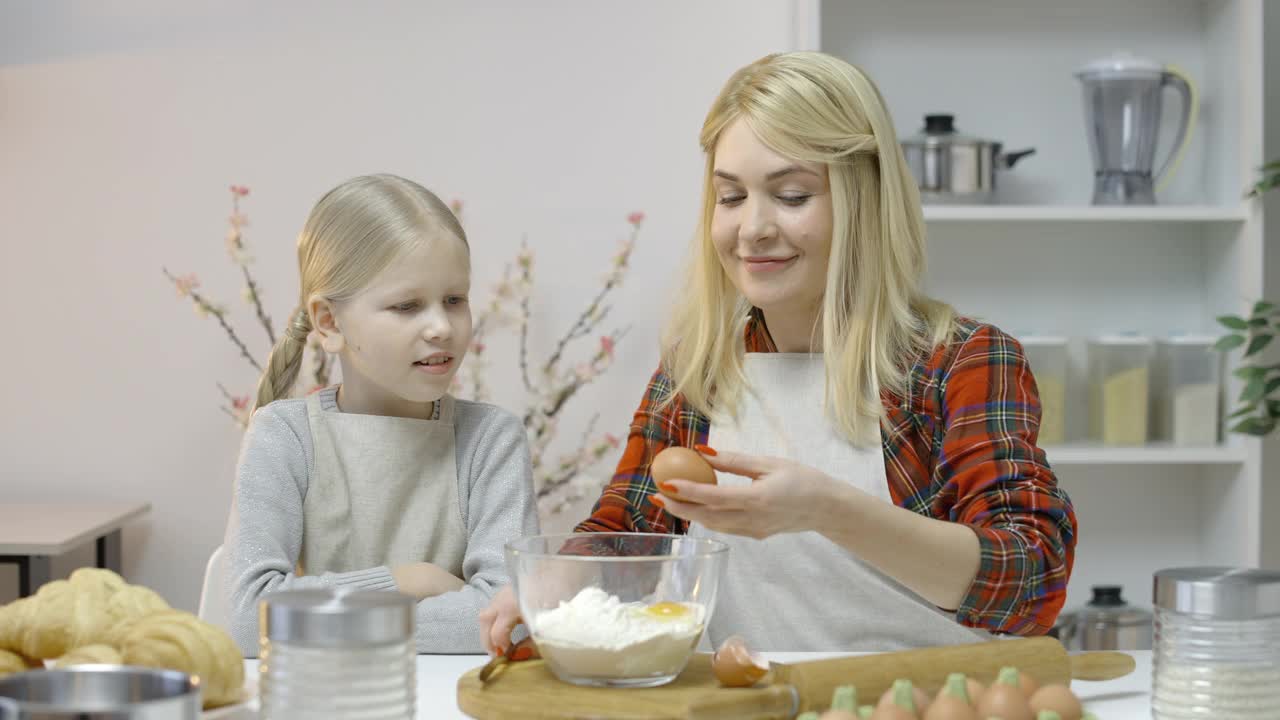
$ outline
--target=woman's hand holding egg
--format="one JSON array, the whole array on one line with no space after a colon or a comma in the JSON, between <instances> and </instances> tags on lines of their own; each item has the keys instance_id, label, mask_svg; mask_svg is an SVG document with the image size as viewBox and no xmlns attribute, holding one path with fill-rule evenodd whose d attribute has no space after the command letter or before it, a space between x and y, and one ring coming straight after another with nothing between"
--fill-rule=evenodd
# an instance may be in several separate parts
<instances>
[{"instance_id":1,"label":"woman's hand holding egg","mask_svg":"<svg viewBox=\"0 0 1280 720\"><path fill-rule=\"evenodd\" d=\"M816 469L787 459L717 451L702 447L701 457L716 471L750 478L753 482L750 486L734 487L698 482L693 478L665 474L668 468L659 469L659 459L676 448L670 448L656 456L651 471L661 494L654 500L678 518L700 524L710 530L760 539L782 533L818 530L826 520L824 515L840 505L831 499L849 487Z\"/></svg>"}]
</instances>

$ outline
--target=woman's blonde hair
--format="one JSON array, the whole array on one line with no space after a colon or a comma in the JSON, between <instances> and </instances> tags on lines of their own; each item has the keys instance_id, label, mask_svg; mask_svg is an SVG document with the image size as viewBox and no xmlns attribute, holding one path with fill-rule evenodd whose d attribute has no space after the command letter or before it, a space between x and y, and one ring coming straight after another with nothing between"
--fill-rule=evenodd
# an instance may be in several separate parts
<instances>
[{"instance_id":1,"label":"woman's blonde hair","mask_svg":"<svg viewBox=\"0 0 1280 720\"><path fill-rule=\"evenodd\" d=\"M742 333L750 307L724 271L710 237L716 201L713 179L716 144L726 128L741 119L767 146L787 157L828 166L833 215L831 249L820 319L826 376L826 411L850 441L865 445L878 441L878 420L884 415L879 390L905 394L912 361L950 338L955 320L951 307L926 296L920 288L926 260L924 224L917 187L907 167L883 98L874 84L860 69L825 53L799 52L769 55L735 72L707 113L699 141L706 155L702 208L686 293L682 291L663 342L664 369L674 382L670 397L678 394L703 414L721 411L734 412L744 383Z\"/></svg>"},{"instance_id":2,"label":"woman's blonde hair","mask_svg":"<svg viewBox=\"0 0 1280 720\"><path fill-rule=\"evenodd\" d=\"M294 386L312 324L307 301L317 295L337 304L361 292L378 274L402 256L443 233L467 243L465 232L453 212L434 194L418 184L395 175L381 174L352 178L326 193L314 206L297 241L300 293L300 303L292 314L289 325L272 350L266 368L258 384L255 409L289 394Z\"/></svg>"}]
</instances>

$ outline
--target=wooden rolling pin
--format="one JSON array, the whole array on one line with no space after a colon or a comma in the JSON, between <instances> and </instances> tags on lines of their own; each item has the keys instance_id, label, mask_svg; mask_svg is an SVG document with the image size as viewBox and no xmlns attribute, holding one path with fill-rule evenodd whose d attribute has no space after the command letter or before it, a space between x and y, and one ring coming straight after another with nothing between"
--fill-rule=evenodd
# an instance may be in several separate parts
<instances>
[{"instance_id":1,"label":"wooden rolling pin","mask_svg":"<svg viewBox=\"0 0 1280 720\"><path fill-rule=\"evenodd\" d=\"M1033 677L1040 684L1068 684L1073 680L1109 680L1129 675L1135 668L1134 658L1122 652L1091 652L1069 655L1058 640L1047 637L1006 640L812 661L792 664L772 663L768 687L759 699L761 705L752 707L767 716L790 717L793 713L826 709L836 686L854 684L860 698L876 699L899 678L906 678L933 696L944 684L949 673L960 672L987 685L992 683L1002 667L1013 666ZM729 693L710 693L691 702L687 716L691 720L725 720L742 717L743 705Z\"/></svg>"}]
</instances>

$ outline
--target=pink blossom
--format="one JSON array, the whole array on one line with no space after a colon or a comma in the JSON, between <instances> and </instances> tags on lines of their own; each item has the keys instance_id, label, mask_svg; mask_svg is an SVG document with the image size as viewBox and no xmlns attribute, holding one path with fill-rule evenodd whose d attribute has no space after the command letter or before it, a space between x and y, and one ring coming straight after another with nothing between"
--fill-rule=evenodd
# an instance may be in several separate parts
<instances>
[{"instance_id":1,"label":"pink blossom","mask_svg":"<svg viewBox=\"0 0 1280 720\"><path fill-rule=\"evenodd\" d=\"M475 342L472 346L472 352L479 354L483 352L486 346L483 342Z\"/></svg>"},{"instance_id":2,"label":"pink blossom","mask_svg":"<svg viewBox=\"0 0 1280 720\"><path fill-rule=\"evenodd\" d=\"M612 448L617 448L621 442L619 438L609 433L605 433L603 437L604 441Z\"/></svg>"},{"instance_id":3,"label":"pink blossom","mask_svg":"<svg viewBox=\"0 0 1280 720\"><path fill-rule=\"evenodd\" d=\"M234 409L240 411L245 410L248 406L249 400L249 396L237 396L232 398L231 402Z\"/></svg>"},{"instance_id":4,"label":"pink blossom","mask_svg":"<svg viewBox=\"0 0 1280 720\"><path fill-rule=\"evenodd\" d=\"M627 217L627 221L634 226L639 226L643 222L645 215L643 212L638 211L630 213Z\"/></svg>"},{"instance_id":5,"label":"pink blossom","mask_svg":"<svg viewBox=\"0 0 1280 720\"><path fill-rule=\"evenodd\" d=\"M611 357L614 354L615 342L613 338L609 336L601 336L601 348L604 354Z\"/></svg>"},{"instance_id":6,"label":"pink blossom","mask_svg":"<svg viewBox=\"0 0 1280 720\"><path fill-rule=\"evenodd\" d=\"M180 296L184 297L190 295L191 291L201 286L198 277L194 274L189 274L177 277L174 281L177 290Z\"/></svg>"},{"instance_id":7,"label":"pink blossom","mask_svg":"<svg viewBox=\"0 0 1280 720\"><path fill-rule=\"evenodd\" d=\"M250 191L247 186L235 185L231 185L230 188L231 193L237 196L243 197L248 195Z\"/></svg>"},{"instance_id":8,"label":"pink blossom","mask_svg":"<svg viewBox=\"0 0 1280 720\"><path fill-rule=\"evenodd\" d=\"M463 209L464 205L463 201L458 198L454 198L449 202L449 206L452 212L456 215L460 215Z\"/></svg>"}]
</instances>

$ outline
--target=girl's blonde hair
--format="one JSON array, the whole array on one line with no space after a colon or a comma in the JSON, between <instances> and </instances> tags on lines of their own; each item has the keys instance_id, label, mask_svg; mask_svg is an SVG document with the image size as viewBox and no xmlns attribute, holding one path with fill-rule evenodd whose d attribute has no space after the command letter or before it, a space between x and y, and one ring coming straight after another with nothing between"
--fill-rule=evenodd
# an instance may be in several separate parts
<instances>
[{"instance_id":1,"label":"girl's blonde hair","mask_svg":"<svg viewBox=\"0 0 1280 720\"><path fill-rule=\"evenodd\" d=\"M297 242L300 283L300 300L283 335L272 350L266 368L258 384L255 409L289 394L295 383L312 324L307 300L317 294L335 304L349 299L367 287L376 276L403 255L445 232L467 245L466 234L453 212L434 194L418 184L395 175L381 174L352 178L323 195L312 210Z\"/></svg>"},{"instance_id":2,"label":"girl's blonde hair","mask_svg":"<svg viewBox=\"0 0 1280 720\"><path fill-rule=\"evenodd\" d=\"M951 307L926 296L920 287L926 261L924 224L917 187L907 167L883 98L874 84L860 69L825 53L799 52L769 55L737 71L726 83L706 117L699 140L706 156L701 214L686 293L682 291L663 343L664 369L674 382L668 400L678 394L702 414L712 414L713 394L720 411L734 412L744 383L742 333L750 307L724 272L710 237L716 198L713 182L716 144L727 126L741 119L775 152L797 160L824 163L828 169L833 213L831 251L820 318L826 377L826 412L851 441L864 445L878 442L878 420L884 415L879 390L905 394L912 361L951 337L955 318Z\"/></svg>"}]
</instances>

